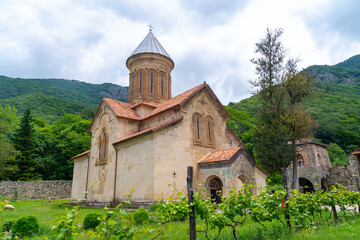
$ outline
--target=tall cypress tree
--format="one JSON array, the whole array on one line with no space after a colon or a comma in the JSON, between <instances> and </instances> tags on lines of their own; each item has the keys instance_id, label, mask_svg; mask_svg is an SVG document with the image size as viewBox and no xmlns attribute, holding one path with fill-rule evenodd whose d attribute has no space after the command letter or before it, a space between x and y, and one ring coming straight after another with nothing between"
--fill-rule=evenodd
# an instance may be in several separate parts
<instances>
[{"instance_id":1,"label":"tall cypress tree","mask_svg":"<svg viewBox=\"0 0 360 240\"><path fill-rule=\"evenodd\" d=\"M14 134L12 139L15 149L19 151L20 155L18 159L18 167L19 171L17 177L18 180L30 180L34 178L34 173L36 162L36 156L35 151L36 143L34 137L34 127L32 122L32 118L30 108L29 106L25 111L21 119L20 128L16 130Z\"/></svg>"}]
</instances>

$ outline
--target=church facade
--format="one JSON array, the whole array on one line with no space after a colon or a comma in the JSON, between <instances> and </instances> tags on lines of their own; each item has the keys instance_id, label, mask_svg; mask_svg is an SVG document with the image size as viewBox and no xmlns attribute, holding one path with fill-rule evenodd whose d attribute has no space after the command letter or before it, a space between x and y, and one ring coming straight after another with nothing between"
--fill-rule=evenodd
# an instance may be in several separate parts
<instances>
[{"instance_id":1,"label":"church facade","mask_svg":"<svg viewBox=\"0 0 360 240\"><path fill-rule=\"evenodd\" d=\"M206 196L212 197L216 191L221 191L226 196L231 189L241 190L244 183L252 181L254 185L253 190L254 194L266 184L266 174L257 167L255 161L239 138L231 130L226 128L226 122L231 118L208 84L203 83L175 97L171 97L171 72L174 67L173 61L155 37L151 31L125 62L129 72L129 102L127 103L107 98L102 99L95 114L89 130L92 134L91 149L72 158L74 162L74 167L72 191L72 202L84 197L88 203L100 203L119 202L127 200L134 201L152 201L170 196L174 189L180 191L186 189L187 166L194 166L194 182L195 190L199 192L200 184L205 191Z\"/></svg>"}]
</instances>

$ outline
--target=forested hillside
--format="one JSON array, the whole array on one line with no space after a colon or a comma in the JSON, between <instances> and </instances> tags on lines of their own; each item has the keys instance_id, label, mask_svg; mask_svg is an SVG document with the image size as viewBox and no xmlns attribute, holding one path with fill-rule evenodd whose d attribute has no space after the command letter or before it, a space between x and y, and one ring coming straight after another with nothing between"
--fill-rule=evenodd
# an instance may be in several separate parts
<instances>
[{"instance_id":1,"label":"forested hillside","mask_svg":"<svg viewBox=\"0 0 360 240\"><path fill-rule=\"evenodd\" d=\"M127 101L128 88L109 83L99 84L91 84L75 80L55 79L31 79L11 78L4 76L0 76L0 105L5 106L8 104L18 110L18 115L23 113L26 108L30 106L34 117L52 122L63 117L65 113L74 114L80 114L84 117L91 118L98 104L103 97L107 97L119 100Z\"/></svg>"},{"instance_id":2,"label":"forested hillside","mask_svg":"<svg viewBox=\"0 0 360 240\"><path fill-rule=\"evenodd\" d=\"M360 55L356 55L341 63L331 66L326 65L322 66L311 66L303 70L314 76L314 91L311 97L306 100L306 109L317 121L318 125L315 129L315 138L325 143L335 143L348 153L356 149L360 144ZM233 118L228 124L241 138L252 151L252 142L253 130L255 125L257 108L256 96L253 97L243 100L238 103L230 103L227 108Z\"/></svg>"}]
</instances>

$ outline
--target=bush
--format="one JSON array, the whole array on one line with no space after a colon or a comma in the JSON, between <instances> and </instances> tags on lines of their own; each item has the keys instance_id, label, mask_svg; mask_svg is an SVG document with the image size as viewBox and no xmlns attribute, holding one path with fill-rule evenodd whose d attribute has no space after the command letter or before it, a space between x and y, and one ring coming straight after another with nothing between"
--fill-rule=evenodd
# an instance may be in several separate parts
<instances>
[{"instance_id":1,"label":"bush","mask_svg":"<svg viewBox=\"0 0 360 240\"><path fill-rule=\"evenodd\" d=\"M103 215L95 213L91 213L85 216L83 223L83 228L86 229L94 229L100 224L100 220L102 216Z\"/></svg>"},{"instance_id":2,"label":"bush","mask_svg":"<svg viewBox=\"0 0 360 240\"><path fill-rule=\"evenodd\" d=\"M156 204L151 205L149 208L150 211L157 211L157 210L160 206L160 205L156 203Z\"/></svg>"},{"instance_id":3,"label":"bush","mask_svg":"<svg viewBox=\"0 0 360 240\"><path fill-rule=\"evenodd\" d=\"M14 224L11 229L13 234L21 238L22 238L29 235L38 233L39 229L39 224L37 218L34 216L24 216L20 218L14 223Z\"/></svg>"},{"instance_id":4,"label":"bush","mask_svg":"<svg viewBox=\"0 0 360 240\"><path fill-rule=\"evenodd\" d=\"M133 217L136 223L138 224L142 224L144 222L149 220L149 216L147 211L143 208L139 208L134 214Z\"/></svg>"},{"instance_id":5,"label":"bush","mask_svg":"<svg viewBox=\"0 0 360 240\"><path fill-rule=\"evenodd\" d=\"M3 224L2 228L2 232L6 232L10 231L10 230L14 224L14 221L10 220L11 221L7 221Z\"/></svg>"}]
</instances>

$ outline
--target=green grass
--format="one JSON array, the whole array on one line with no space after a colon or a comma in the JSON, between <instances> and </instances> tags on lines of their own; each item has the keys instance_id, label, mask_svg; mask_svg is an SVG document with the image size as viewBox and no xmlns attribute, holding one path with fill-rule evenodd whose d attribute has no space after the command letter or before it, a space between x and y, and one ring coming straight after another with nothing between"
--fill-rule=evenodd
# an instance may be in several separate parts
<instances>
[{"instance_id":1,"label":"green grass","mask_svg":"<svg viewBox=\"0 0 360 240\"><path fill-rule=\"evenodd\" d=\"M15 210L14 211L8 210L4 211L0 211L0 227L6 221L11 220L15 220L24 215L33 215L37 217L40 224L44 227L51 227L56 224L60 217L64 215L68 211L65 209L71 209L73 207L64 205L70 201L68 198L64 200L54 200L50 202L47 200L25 200L11 201L10 204L14 206ZM81 223L85 217L89 213L98 213L105 214L105 209L87 208L82 207L75 219L75 223Z\"/></svg>"},{"instance_id":2,"label":"green grass","mask_svg":"<svg viewBox=\"0 0 360 240\"><path fill-rule=\"evenodd\" d=\"M269 222L265 223L266 229L249 219L248 219L244 225L238 227L236 232L238 239L251 239L255 240L266 239L274 240L279 239L289 240L296 239L313 239L326 240L339 239L343 240L352 239L356 239L360 234L360 220L354 216L350 216L346 222L343 217L340 217L340 222L337 226L331 222L326 225L322 225L305 229L301 229L291 232L287 231L279 222ZM39 235L29 239L46 239L49 235L51 227L57 224L58 219L73 207L65 205L70 200L55 200L52 202L45 200L19 200L10 202L16 209L13 211L0 211L0 227L6 220L15 220L24 215L33 215L37 217L41 226ZM163 232L158 239L170 239L175 240L188 239L189 227L189 221L168 223L162 226L156 223L156 217L154 212L150 212L150 224L144 224L141 228L135 235L134 240L151 239L157 235L162 231ZM88 208L82 207L75 219L75 224L82 223L86 215L90 213L99 213L104 215L106 211L105 209ZM218 239L222 240L229 239L233 239L232 233L230 228L226 228L221 233ZM85 231L74 239L92 239L93 231ZM197 220L197 230L205 229L205 222L201 220ZM209 234L211 240L217 235L217 229L212 229ZM197 239L202 240L207 238L203 233L197 233ZM146 230L150 228L156 230L150 233Z\"/></svg>"}]
</instances>

